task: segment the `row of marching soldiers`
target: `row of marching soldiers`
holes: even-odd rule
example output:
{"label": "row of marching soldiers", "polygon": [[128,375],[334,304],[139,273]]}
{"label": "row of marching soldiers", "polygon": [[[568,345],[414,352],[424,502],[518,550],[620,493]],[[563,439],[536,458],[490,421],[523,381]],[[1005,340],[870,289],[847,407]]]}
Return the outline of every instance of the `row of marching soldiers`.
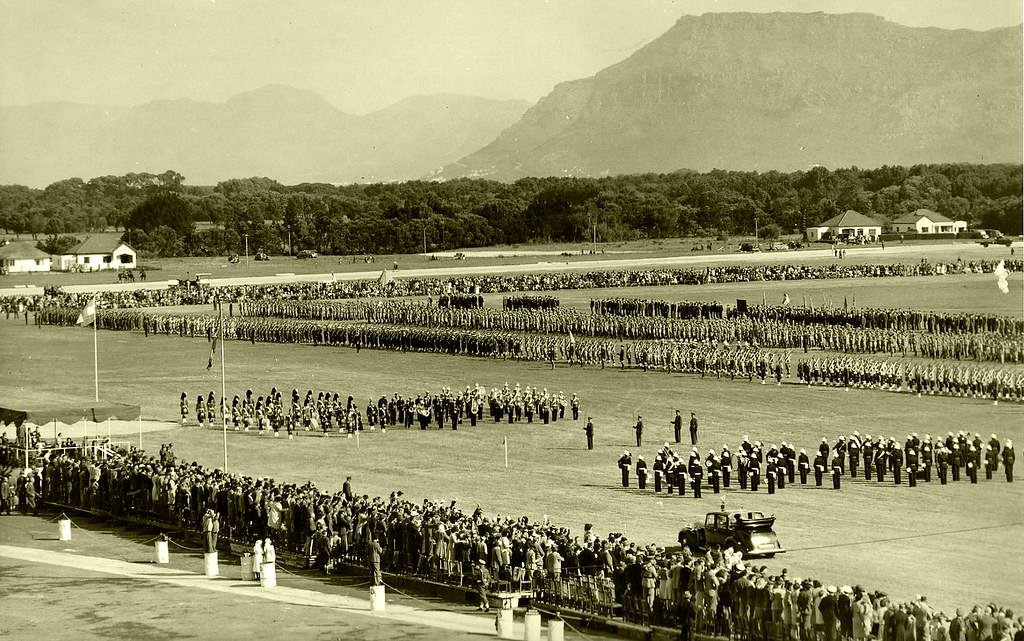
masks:
{"label": "row of marching soldiers", "polygon": [[1002,444],[994,434],[988,443],[982,443],[977,434],[973,441],[962,431],[959,437],[933,442],[928,434],[923,441],[915,434],[909,435],[902,449],[894,439],[860,437],[858,432],[848,437],[840,437],[833,448],[824,437],[812,462],[805,448],[798,451],[785,441],[780,448],[772,445],[766,450],[760,441],[751,442],[746,435],[735,455],[724,445],[720,454],[711,449],[703,459],[695,446],[684,458],[666,443],[659,449],[650,471],[642,455],[638,455],[634,466],[631,452],[626,450],[618,460],[623,487],[630,487],[630,472],[635,470],[638,488],[645,491],[649,475],[653,474],[654,491],[685,496],[688,486],[694,498],[701,498],[704,477],[715,495],[731,487],[735,460],[739,489],[757,492],[763,482],[769,494],[785,488],[786,482],[793,484],[798,473],[801,485],[806,485],[813,474],[815,486],[821,487],[825,477],[830,476],[833,489],[839,490],[848,466],[852,478],[858,478],[858,468],[863,459],[864,480],[872,481],[872,471],[878,482],[884,482],[887,474],[891,474],[894,485],[902,485],[905,472],[909,487],[915,487],[918,480],[931,481],[934,467],[940,484],[959,481],[963,472],[972,483],[977,483],[979,471],[983,469],[987,480],[991,480],[1002,462],[1006,482],[1012,482],[1015,453],[1011,439],[1006,439]]}

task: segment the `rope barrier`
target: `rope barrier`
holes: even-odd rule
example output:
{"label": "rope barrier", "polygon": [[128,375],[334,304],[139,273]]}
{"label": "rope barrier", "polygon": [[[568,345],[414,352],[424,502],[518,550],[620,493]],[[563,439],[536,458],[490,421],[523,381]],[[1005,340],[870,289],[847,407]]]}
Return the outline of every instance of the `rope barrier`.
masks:
{"label": "rope barrier", "polygon": [[531,606],[537,611],[546,613],[563,621],[564,625],[566,626],[578,636],[584,639],[589,639],[590,637],[572,625],[560,615],[560,611],[554,611],[535,606]]}

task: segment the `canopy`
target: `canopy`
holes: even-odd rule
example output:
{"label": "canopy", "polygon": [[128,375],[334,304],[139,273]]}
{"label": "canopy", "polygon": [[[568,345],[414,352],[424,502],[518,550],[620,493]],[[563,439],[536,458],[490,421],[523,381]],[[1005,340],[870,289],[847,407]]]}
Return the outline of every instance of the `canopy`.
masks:
{"label": "canopy", "polygon": [[109,419],[124,420],[132,420],[141,417],[141,406],[115,402],[84,402],[77,404],[72,403],[60,405],[26,408],[0,407],[0,422],[4,425],[13,424],[20,427],[24,422],[34,425],[44,425],[55,421],[67,425],[71,425],[83,420],[87,420],[96,423],[103,422]]}

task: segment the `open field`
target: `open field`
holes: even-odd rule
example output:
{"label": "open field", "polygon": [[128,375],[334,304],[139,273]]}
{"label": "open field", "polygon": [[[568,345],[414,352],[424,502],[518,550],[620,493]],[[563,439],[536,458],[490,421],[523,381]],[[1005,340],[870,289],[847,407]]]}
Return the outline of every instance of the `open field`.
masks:
{"label": "open field", "polygon": [[[620,531],[636,541],[673,545],[680,525],[718,508],[718,498],[666,497],[619,487],[615,460],[625,447],[638,454],[630,427],[640,413],[647,427],[642,453],[651,461],[659,444],[669,439],[672,410],[696,411],[701,420],[701,449],[737,446],[744,434],[768,444],[786,441],[808,449],[841,433],[882,434],[902,439],[910,433],[939,435],[962,429],[1024,441],[1024,407],[970,399],[922,398],[884,392],[732,383],[678,374],[559,367],[552,371],[546,365],[424,354],[228,342],[225,348],[228,395],[292,388],[337,391],[364,404],[368,399],[479,383],[488,387],[517,383],[580,394],[584,417],[595,417],[597,449],[587,452],[581,422],[563,421],[550,425],[482,425],[458,430],[367,432],[357,441],[300,434],[296,441],[229,432],[229,470],[291,482],[315,481],[322,489],[335,490],[352,473],[357,491],[381,496],[399,488],[410,498],[456,499],[466,511],[480,504],[486,512],[549,518],[578,532],[590,521],[598,532]],[[920,592],[942,609],[989,600],[1024,609],[1019,586],[1024,578],[1024,561],[1004,551],[1017,548],[1024,532],[1024,486],[1000,481],[909,487],[846,480],[842,490],[791,487],[773,496],[732,490],[723,496],[729,508],[771,511],[779,517],[777,530],[789,552],[764,564],[835,583],[858,583],[905,600]],[[219,371],[204,368],[210,349],[205,340],[100,332],[101,397],[142,404],[145,418],[174,419],[181,390],[194,395],[220,389]],[[6,402],[39,403],[67,397],[92,398],[90,330],[38,328],[0,320],[1,395]],[[1015,313],[985,277],[944,278],[940,289],[922,288],[924,279],[871,280],[856,287],[849,281],[766,284],[770,303],[786,291],[799,302],[798,286],[817,287],[839,305],[844,292],[856,292],[859,306],[892,304],[953,309]],[[222,466],[221,432],[175,429],[145,436],[147,448],[172,441],[180,458]],[[711,288],[666,288],[663,294],[632,289],[619,292],[590,290],[563,293],[568,303],[583,304],[592,296],[619,295],[693,299],[760,298],[761,283]],[[501,442],[509,438],[509,469],[504,469]]]}

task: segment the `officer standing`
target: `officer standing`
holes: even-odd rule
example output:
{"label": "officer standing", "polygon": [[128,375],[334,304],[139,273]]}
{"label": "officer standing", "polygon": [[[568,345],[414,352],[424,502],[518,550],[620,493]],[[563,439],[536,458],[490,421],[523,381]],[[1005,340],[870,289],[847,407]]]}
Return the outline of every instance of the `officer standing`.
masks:
{"label": "officer standing", "polygon": [[810,467],[810,463],[808,455],[805,449],[801,448],[798,460],[798,465],[800,476],[800,481],[801,485],[806,485]]}
{"label": "officer standing", "polygon": [[680,410],[676,408],[674,417],[672,423],[674,431],[674,443],[680,443],[681,439],[681,432],[682,420]]}
{"label": "officer standing", "polygon": [[642,439],[643,427],[642,416],[638,415],[636,425],[634,426],[636,441],[636,445],[638,448],[642,447]]}
{"label": "officer standing", "polygon": [[697,445],[698,439],[697,440],[698,427],[698,423],[695,412],[691,412],[691,418],[689,424],[689,428],[691,440],[691,445]]}
{"label": "officer standing", "polygon": [[1015,454],[1011,439],[1006,439],[1002,451],[1002,458],[1006,480],[1008,482],[1013,482],[1013,465],[1015,461]]}
{"label": "officer standing", "polygon": [[642,490],[646,490],[647,469],[647,465],[642,455],[638,455],[636,466],[636,473],[638,481],[638,488]]}
{"label": "officer standing", "polygon": [[588,417],[586,425],[584,429],[586,435],[587,441],[587,450],[593,450],[594,442],[594,426],[592,422],[592,417]]}
{"label": "officer standing", "polygon": [[815,458],[814,463],[815,483],[816,487],[820,487],[822,485],[823,475],[826,465],[826,459],[820,451]]}
{"label": "officer standing", "polygon": [[732,468],[732,455],[727,445],[723,445],[723,447],[720,458],[720,462],[722,473],[722,483],[725,489],[730,487],[730,479]]}

